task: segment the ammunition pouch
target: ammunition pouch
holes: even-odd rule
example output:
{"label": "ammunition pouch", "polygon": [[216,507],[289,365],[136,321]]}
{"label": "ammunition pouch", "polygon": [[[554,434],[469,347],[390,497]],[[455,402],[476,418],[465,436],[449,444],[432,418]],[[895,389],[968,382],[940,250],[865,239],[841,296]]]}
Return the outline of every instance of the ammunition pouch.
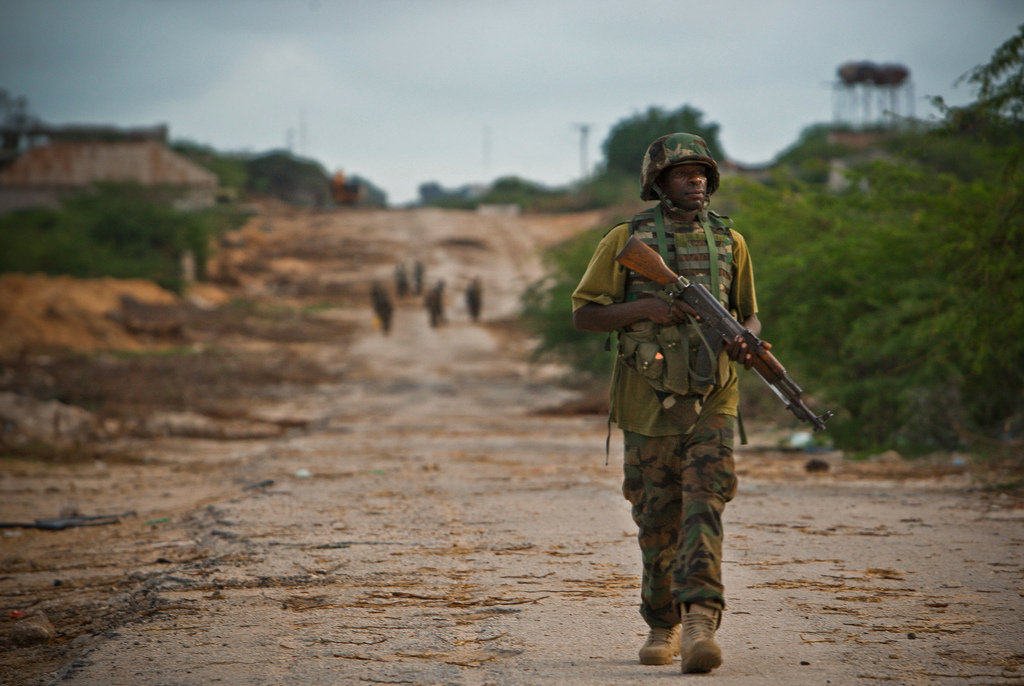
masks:
{"label": "ammunition pouch", "polygon": [[720,338],[709,332],[705,332],[697,322],[692,321],[676,326],[661,326],[649,321],[639,322],[619,333],[619,359],[622,364],[635,371],[651,385],[658,397],[664,411],[685,433],[691,430],[702,408],[704,399],[715,387],[723,385],[727,378],[728,359],[724,352]]}

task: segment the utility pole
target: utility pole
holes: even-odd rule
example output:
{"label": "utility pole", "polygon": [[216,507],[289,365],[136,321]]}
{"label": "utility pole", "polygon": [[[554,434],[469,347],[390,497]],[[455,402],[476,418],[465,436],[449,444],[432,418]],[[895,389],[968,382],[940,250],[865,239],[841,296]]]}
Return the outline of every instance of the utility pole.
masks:
{"label": "utility pole", "polygon": [[589,176],[589,166],[587,153],[588,149],[588,140],[590,131],[592,124],[577,123],[572,126],[580,132],[580,150],[581,180],[586,180]]}
{"label": "utility pole", "polygon": [[491,164],[491,129],[490,125],[484,125],[482,139],[482,153],[483,177],[485,180],[489,180]]}

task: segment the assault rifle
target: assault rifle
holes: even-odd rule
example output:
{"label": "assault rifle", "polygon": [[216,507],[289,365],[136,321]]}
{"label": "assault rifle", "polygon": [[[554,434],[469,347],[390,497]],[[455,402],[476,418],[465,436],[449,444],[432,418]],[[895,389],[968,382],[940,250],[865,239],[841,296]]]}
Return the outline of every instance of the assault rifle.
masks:
{"label": "assault rifle", "polygon": [[703,327],[719,335],[727,342],[742,337],[752,358],[752,367],[765,382],[798,418],[812,424],[815,431],[824,430],[826,421],[834,414],[830,411],[818,417],[804,404],[800,387],[789,377],[785,369],[767,349],[761,340],[737,321],[708,290],[703,284],[695,284],[676,274],[667,266],[659,253],[632,235],[616,258],[617,262],[650,280],[663,286],[675,286],[674,297],[681,300],[697,312]]}

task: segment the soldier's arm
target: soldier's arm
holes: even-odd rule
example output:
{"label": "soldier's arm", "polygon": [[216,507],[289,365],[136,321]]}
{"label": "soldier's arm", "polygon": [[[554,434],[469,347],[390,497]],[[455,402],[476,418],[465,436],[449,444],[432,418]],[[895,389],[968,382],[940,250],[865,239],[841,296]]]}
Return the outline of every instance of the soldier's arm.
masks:
{"label": "soldier's arm", "polygon": [[577,330],[591,332],[607,332],[623,328],[641,320],[650,320],[658,324],[665,325],[679,323],[671,305],[659,298],[647,297],[634,301],[604,305],[592,302],[582,305],[573,312],[573,324]]}

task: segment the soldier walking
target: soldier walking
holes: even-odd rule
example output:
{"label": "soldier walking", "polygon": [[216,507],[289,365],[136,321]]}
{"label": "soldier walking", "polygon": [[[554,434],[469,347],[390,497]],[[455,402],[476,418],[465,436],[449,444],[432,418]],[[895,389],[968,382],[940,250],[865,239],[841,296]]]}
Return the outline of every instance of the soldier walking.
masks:
{"label": "soldier walking", "polygon": [[631,235],[658,251],[672,271],[704,286],[754,334],[760,334],[751,261],[744,238],[731,228],[728,219],[707,210],[709,199],[719,186],[720,172],[703,138],[680,132],[658,138],[649,146],[641,167],[641,199],[660,202],[606,233],[572,296],[574,325],[579,331],[618,332],[619,351],[612,381],[611,419],[623,430],[625,444],[623,494],[631,503],[643,565],[640,613],[651,630],[639,654],[641,664],[668,664],[681,653],[683,673],[708,672],[721,665],[721,652],[714,639],[725,605],[722,571],[722,513],[738,489],[733,459],[734,427],[739,405],[735,361],[750,367],[752,358],[739,336],[733,341],[716,340],[702,332],[695,312],[681,301],[670,297],[659,285],[621,267],[614,260]]}
{"label": "soldier walking", "polygon": [[396,289],[398,297],[403,298],[409,293],[409,279],[404,265],[400,264],[396,267],[395,274]]}
{"label": "soldier walking", "polygon": [[423,293],[424,281],[424,266],[422,262],[416,259],[413,266],[413,291],[415,295],[420,295]]}
{"label": "soldier walking", "polygon": [[438,282],[435,286],[429,290],[425,297],[425,304],[429,314],[431,327],[436,328],[445,322],[444,310],[444,288],[445,284],[443,280]]}
{"label": "soldier walking", "polygon": [[471,281],[466,290],[466,303],[471,318],[473,322],[478,322],[480,316],[482,305],[482,285],[480,277],[476,277]]}
{"label": "soldier walking", "polygon": [[393,305],[390,295],[387,290],[380,282],[375,280],[372,284],[371,289],[371,299],[374,312],[384,334],[388,335],[390,331],[393,312]]}

